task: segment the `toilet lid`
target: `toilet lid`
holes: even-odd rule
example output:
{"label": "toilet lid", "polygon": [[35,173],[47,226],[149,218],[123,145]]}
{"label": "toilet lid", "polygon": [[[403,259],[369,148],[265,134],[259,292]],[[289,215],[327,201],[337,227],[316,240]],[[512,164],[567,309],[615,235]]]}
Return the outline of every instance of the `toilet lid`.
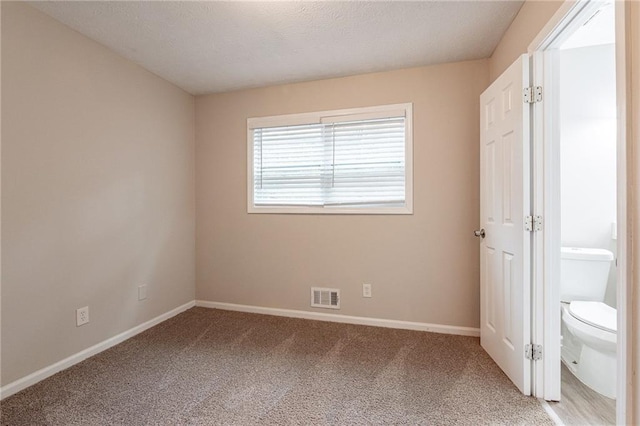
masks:
{"label": "toilet lid", "polygon": [[617,329],[617,310],[601,302],[587,301],[574,301],[570,303],[569,308],[571,315],[581,321],[603,330],[616,333]]}

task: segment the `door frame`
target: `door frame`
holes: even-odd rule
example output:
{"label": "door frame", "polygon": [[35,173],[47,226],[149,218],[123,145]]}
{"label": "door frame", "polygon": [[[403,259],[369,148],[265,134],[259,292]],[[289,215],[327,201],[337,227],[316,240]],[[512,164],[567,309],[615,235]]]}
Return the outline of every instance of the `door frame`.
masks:
{"label": "door frame", "polygon": [[[533,173],[532,204],[535,214],[542,214],[544,219],[543,231],[533,235],[532,292],[532,342],[544,345],[543,359],[534,365],[532,381],[534,396],[548,400],[560,400],[560,328],[561,324],[559,280],[560,262],[560,232],[559,147],[551,142],[559,130],[554,115],[554,93],[558,92],[553,77],[552,50],[578,26],[584,22],[585,16],[598,7],[597,2],[589,0],[565,1],[554,15],[530,44],[528,50],[533,59],[532,80],[534,86],[544,86],[544,101],[534,104],[532,125],[532,169]],[[631,311],[632,300],[628,286],[630,271],[628,253],[628,232],[631,228],[628,222],[627,207],[627,184],[629,180],[627,164],[627,113],[626,20],[628,15],[625,2],[614,1],[615,15],[616,61],[617,143],[617,316],[617,375],[618,379],[616,404],[617,424],[627,424],[631,419],[630,415],[631,379]]]}

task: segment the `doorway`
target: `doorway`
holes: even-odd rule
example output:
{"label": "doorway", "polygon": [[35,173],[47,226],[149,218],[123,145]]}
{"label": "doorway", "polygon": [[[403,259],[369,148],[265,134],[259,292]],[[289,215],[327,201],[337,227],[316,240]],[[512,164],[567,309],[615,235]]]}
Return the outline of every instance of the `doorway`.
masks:
{"label": "doorway", "polygon": [[619,22],[624,6],[612,1],[582,1],[563,7],[532,44],[534,85],[544,86],[544,102],[534,106],[533,177],[533,210],[542,213],[545,220],[543,231],[534,237],[532,340],[544,345],[543,361],[534,365],[534,395],[554,402],[550,406],[566,424],[613,424],[625,417],[626,283],[624,279],[626,267],[625,227],[626,223],[624,189],[626,185],[624,139],[624,116],[619,115],[620,94],[624,94],[624,81],[616,54],[624,50]]}
{"label": "doorway", "polygon": [[556,116],[553,143],[558,152],[559,182],[553,189],[559,191],[560,225],[560,251],[552,254],[560,268],[560,278],[554,283],[560,290],[560,302],[556,308],[560,313],[561,399],[551,406],[567,424],[615,424],[616,370],[616,280],[615,261],[617,249],[616,198],[616,118],[615,23],[613,3],[604,2],[584,16],[585,21],[552,51],[551,58],[556,90],[550,100]]}

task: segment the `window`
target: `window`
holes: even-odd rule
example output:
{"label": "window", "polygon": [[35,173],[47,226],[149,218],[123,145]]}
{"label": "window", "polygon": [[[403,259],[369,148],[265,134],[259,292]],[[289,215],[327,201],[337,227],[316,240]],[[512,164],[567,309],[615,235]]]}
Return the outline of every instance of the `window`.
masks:
{"label": "window", "polygon": [[345,214],[412,214],[412,104],[402,104],[376,107],[248,119],[248,213],[322,213]]}

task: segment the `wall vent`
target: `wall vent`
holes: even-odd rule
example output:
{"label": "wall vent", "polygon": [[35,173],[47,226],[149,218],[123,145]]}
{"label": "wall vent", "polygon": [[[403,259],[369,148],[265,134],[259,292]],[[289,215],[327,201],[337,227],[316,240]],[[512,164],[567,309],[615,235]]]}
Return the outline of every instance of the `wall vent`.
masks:
{"label": "wall vent", "polygon": [[340,309],[340,290],[336,289],[312,287],[311,290],[311,306],[314,307],[336,309]]}

